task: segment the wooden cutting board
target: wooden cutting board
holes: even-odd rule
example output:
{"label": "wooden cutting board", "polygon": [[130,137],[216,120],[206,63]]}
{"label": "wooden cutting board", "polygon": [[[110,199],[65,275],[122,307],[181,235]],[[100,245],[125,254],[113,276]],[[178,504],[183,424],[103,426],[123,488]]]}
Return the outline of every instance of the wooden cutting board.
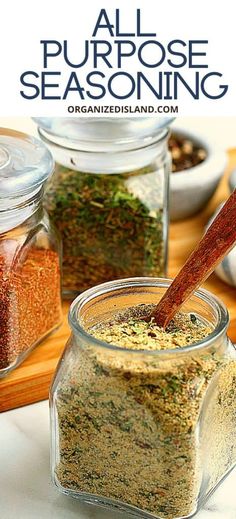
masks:
{"label": "wooden cutting board", "polygon": [[[52,335],[33,351],[29,357],[13,372],[7,378],[0,380],[0,412],[36,402],[48,398],[49,386],[59,358],[67,341],[69,334],[69,328],[67,322],[67,316],[69,303],[63,302],[63,309],[64,318],[62,326]],[[184,221],[171,224],[170,229],[169,268],[169,277],[174,277],[201,236],[204,228],[209,218],[219,203],[224,200],[229,193],[227,182],[228,175],[236,165],[236,149],[233,149],[228,152],[230,160],[228,169],[215,195],[205,210],[198,215],[190,219]],[[213,274],[204,285],[208,289],[213,292],[224,301],[229,310],[231,319],[229,331],[229,335],[234,342],[236,342],[236,289],[230,287],[221,281]]]}

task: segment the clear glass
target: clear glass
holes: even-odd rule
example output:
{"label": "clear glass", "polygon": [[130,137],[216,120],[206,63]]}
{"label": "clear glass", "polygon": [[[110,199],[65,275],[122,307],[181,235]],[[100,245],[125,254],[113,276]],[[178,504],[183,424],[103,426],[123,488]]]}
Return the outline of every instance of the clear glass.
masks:
{"label": "clear glass", "polygon": [[157,303],[169,284],[169,280],[145,278],[137,278],[110,282],[88,290],[74,301],[71,307],[69,317],[72,334],[58,367],[51,390],[51,456],[53,481],[60,491],[88,503],[122,511],[127,514],[145,518],[178,519],[191,516],[199,509],[210,494],[236,464],[235,424],[236,370],[236,351],[227,336],[228,314],[223,304],[208,291],[198,290],[184,306],[183,311],[193,313],[212,325],[212,332],[206,339],[191,346],[179,349],[158,351],[128,350],[101,342],[88,333],[89,328],[95,324],[111,317],[118,311],[138,304]]}
{"label": "clear glass", "polygon": [[60,241],[42,205],[43,187],[53,168],[53,159],[46,147],[38,140],[25,134],[10,129],[0,128],[0,377],[4,377],[22,362],[32,349],[46,336],[59,326],[62,320],[61,301],[60,272],[61,268],[60,264],[61,248]]}
{"label": "clear glass", "polygon": [[169,183],[170,159],[167,144],[168,131],[161,129],[154,135],[139,137],[135,140],[118,138],[119,131],[110,141],[103,140],[98,134],[97,141],[67,141],[50,134],[41,128],[38,132],[52,152],[57,163],[56,170],[49,184],[45,197],[45,206],[52,220],[61,233],[63,244],[63,295],[71,297],[94,285],[117,278],[135,276],[162,276],[166,275],[167,253]]}
{"label": "clear glass", "polygon": [[106,150],[110,145],[113,152],[116,145],[120,150],[120,144],[129,142],[140,141],[141,145],[144,139],[150,139],[150,136],[154,135],[160,130],[169,126],[175,118],[162,116],[156,117],[119,117],[117,114],[116,117],[83,117],[79,116],[75,117],[33,117],[33,119],[40,129],[40,134],[48,135],[49,139],[63,147],[77,149],[78,145],[78,141],[83,142],[83,150],[88,143],[87,150],[95,149],[99,150],[105,144]]}
{"label": "clear glass", "polygon": [[[35,346],[60,325],[62,319],[60,285],[60,256],[61,252],[60,242],[55,231],[51,225],[48,216],[39,204],[35,212],[18,226],[0,234],[0,272],[1,276],[0,299],[0,327],[1,331],[0,342],[0,377],[3,377],[20,364]],[[22,207],[18,212],[22,212]]]}

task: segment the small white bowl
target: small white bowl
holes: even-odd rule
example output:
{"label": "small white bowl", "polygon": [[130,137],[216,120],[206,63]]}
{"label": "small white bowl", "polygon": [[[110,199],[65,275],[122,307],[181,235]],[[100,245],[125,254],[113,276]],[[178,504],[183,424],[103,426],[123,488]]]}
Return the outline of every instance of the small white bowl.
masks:
{"label": "small white bowl", "polygon": [[[215,272],[219,278],[228,284],[232,286],[236,287],[236,246],[235,246],[216,268]],[[224,203],[221,203],[217,208],[216,210],[210,219],[207,225],[206,230],[207,230],[218,214],[222,207],[223,207]]]}
{"label": "small white bowl", "polygon": [[214,193],[227,165],[228,158],[226,152],[218,147],[211,141],[195,132],[173,127],[173,133],[195,142],[202,148],[206,150],[207,156],[205,160],[200,164],[196,166],[179,172],[171,173],[170,178],[170,219],[173,221],[189,217],[200,211],[207,203]]}
{"label": "small white bowl", "polygon": [[219,278],[228,284],[234,287],[236,287],[236,247],[234,247],[231,251],[216,268],[215,271]]}
{"label": "small white bowl", "polygon": [[229,178],[229,187],[231,192],[233,192],[236,187],[236,169],[234,169]]}

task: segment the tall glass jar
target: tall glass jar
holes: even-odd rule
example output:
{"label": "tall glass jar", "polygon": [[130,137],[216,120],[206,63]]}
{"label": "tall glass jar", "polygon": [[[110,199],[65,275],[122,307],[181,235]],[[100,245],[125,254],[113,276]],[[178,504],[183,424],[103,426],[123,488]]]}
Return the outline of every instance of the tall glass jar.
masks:
{"label": "tall glass jar", "polygon": [[61,118],[51,119],[37,119],[41,137],[51,150],[57,163],[57,168],[46,193],[45,205],[53,221],[61,233],[63,241],[63,289],[64,295],[72,296],[96,284],[116,278],[145,275],[162,276],[166,273],[168,221],[168,198],[170,161],[167,144],[167,120],[120,118],[102,119]]}
{"label": "tall glass jar", "polygon": [[21,363],[29,353],[43,338],[54,330],[61,323],[60,274],[60,242],[42,205],[42,199],[45,183],[53,168],[53,160],[51,154],[41,142],[22,133],[1,127],[0,132],[0,377],[4,376]]}
{"label": "tall glass jar", "polygon": [[216,297],[204,290],[198,290],[184,306],[183,311],[193,313],[212,326],[212,333],[200,342],[179,349],[154,351],[142,350],[130,350],[102,342],[89,334],[90,327],[111,317],[119,311],[140,304],[157,303],[171,281],[161,279],[137,278],[106,283],[87,291],[76,299],[71,306],[69,317],[72,334],[58,367],[51,391],[52,474],[54,482],[60,491],[92,504],[99,504],[111,509],[117,508],[136,517],[175,519],[190,516],[200,508],[205,500],[236,463],[235,417],[236,379],[236,351],[227,337],[228,315],[226,308]]}

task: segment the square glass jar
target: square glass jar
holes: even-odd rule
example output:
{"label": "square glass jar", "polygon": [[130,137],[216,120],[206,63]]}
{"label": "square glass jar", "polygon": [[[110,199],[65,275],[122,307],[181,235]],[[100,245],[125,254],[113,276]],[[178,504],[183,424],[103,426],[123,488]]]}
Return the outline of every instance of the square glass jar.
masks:
{"label": "square glass jar", "polygon": [[110,318],[120,311],[141,304],[157,303],[169,285],[169,280],[139,278],[115,281],[98,286],[85,292],[75,300],[71,307],[69,318],[72,334],[58,367],[51,391],[52,478],[59,491],[89,503],[101,505],[111,509],[117,509],[140,518],[177,519],[189,517],[201,508],[202,504],[235,465],[236,461],[235,423],[236,371],[236,351],[227,337],[228,315],[226,308],[216,297],[204,290],[198,290],[184,306],[183,311],[193,313],[212,326],[212,333],[200,342],[178,349],[157,351],[131,350],[102,342],[89,334],[89,328]]}
{"label": "square glass jar", "polygon": [[25,134],[6,128],[0,128],[0,378],[5,376],[20,364],[29,354],[35,346],[60,325],[62,319],[61,302],[61,243],[56,231],[52,225],[42,203],[45,182],[52,172],[54,165],[53,158],[42,142]]}
{"label": "square glass jar", "polygon": [[63,242],[63,295],[71,297],[96,284],[116,278],[135,276],[165,276],[167,261],[169,184],[170,158],[167,145],[169,120],[150,118],[97,118],[58,118],[50,119],[37,119],[40,136],[52,152],[57,163],[56,170],[45,195],[45,205],[54,223],[61,233]]}

